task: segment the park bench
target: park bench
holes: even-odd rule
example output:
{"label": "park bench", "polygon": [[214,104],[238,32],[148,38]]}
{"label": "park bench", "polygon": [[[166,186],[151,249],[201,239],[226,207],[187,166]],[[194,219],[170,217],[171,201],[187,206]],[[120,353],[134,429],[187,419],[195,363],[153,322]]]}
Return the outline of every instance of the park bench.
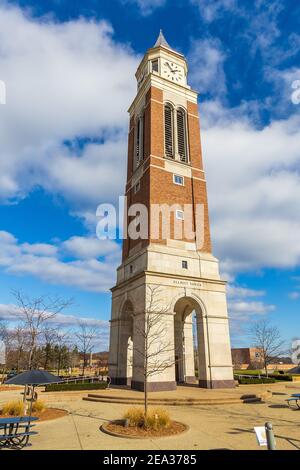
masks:
{"label": "park bench", "polygon": [[29,445],[28,442],[31,435],[37,434],[37,432],[31,430],[31,428],[36,425],[31,422],[39,419],[36,417],[23,416],[25,417],[9,417],[0,419],[0,447],[20,448],[19,449]]}
{"label": "park bench", "polygon": [[292,408],[291,403],[293,403],[294,401],[294,403],[299,410],[300,408],[300,394],[292,394],[292,396],[288,399],[286,400],[288,404],[289,407]]}

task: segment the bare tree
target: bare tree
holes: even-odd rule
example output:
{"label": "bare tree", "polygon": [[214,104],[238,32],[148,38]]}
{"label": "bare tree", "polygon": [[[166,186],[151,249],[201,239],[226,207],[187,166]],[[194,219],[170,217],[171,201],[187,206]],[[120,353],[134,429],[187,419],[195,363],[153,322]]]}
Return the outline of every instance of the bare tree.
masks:
{"label": "bare tree", "polygon": [[[144,411],[146,416],[148,412],[148,386],[149,378],[153,376],[161,373],[167,369],[173,367],[175,363],[174,348],[173,342],[169,340],[169,333],[163,320],[164,315],[169,312],[169,306],[164,306],[160,294],[160,286],[147,286],[147,298],[145,311],[132,314],[134,323],[133,354],[135,362],[135,368],[142,372],[144,385]],[[140,340],[136,341],[137,337]]]}
{"label": "bare tree", "polygon": [[62,363],[63,359],[66,355],[66,352],[68,355],[68,346],[70,342],[70,334],[67,330],[66,332],[61,332],[57,333],[55,341],[56,356],[57,366],[57,375],[59,375],[62,367]]}
{"label": "bare tree", "polygon": [[253,337],[255,343],[255,347],[259,349],[261,355],[261,359],[267,376],[268,376],[268,366],[272,361],[275,357],[283,353],[284,342],[282,339],[279,329],[275,326],[270,325],[269,321],[263,320],[254,324],[251,329],[251,333]]}
{"label": "bare tree", "polygon": [[0,353],[3,353],[4,357],[4,363],[2,364],[0,363],[3,367],[1,379],[0,383],[2,383],[4,380],[6,368],[7,356],[8,333],[8,331],[6,323],[4,321],[0,320],[0,340],[4,345],[4,350],[2,351],[0,351]]}
{"label": "bare tree", "polygon": [[39,339],[43,332],[43,330],[49,321],[52,320],[68,306],[72,303],[70,300],[64,300],[59,297],[52,298],[47,296],[43,296],[35,298],[31,298],[18,291],[13,291],[13,295],[14,295],[21,319],[21,326],[28,336],[28,353],[27,368],[32,369],[33,358]]}
{"label": "bare tree", "polygon": [[43,336],[44,350],[44,359],[43,366],[46,371],[48,367],[48,366],[52,359],[53,351],[52,349],[56,342],[58,334],[55,328],[46,327],[43,331],[42,336]]}
{"label": "bare tree", "polygon": [[11,341],[11,349],[15,352],[16,358],[17,372],[19,372],[21,365],[21,361],[23,360],[24,362],[24,354],[26,347],[27,342],[28,344],[28,336],[26,330],[24,330],[23,326],[19,325],[12,330],[10,337]]}
{"label": "bare tree", "polygon": [[98,329],[94,327],[89,327],[85,322],[80,322],[78,325],[78,331],[75,332],[75,336],[77,340],[76,343],[79,351],[83,356],[82,375],[84,376],[87,363],[87,358],[91,353],[93,349],[94,344],[93,343],[97,333]]}
{"label": "bare tree", "polygon": [[0,320],[0,339],[1,341],[5,341],[5,340],[7,333],[7,324],[2,320]]}

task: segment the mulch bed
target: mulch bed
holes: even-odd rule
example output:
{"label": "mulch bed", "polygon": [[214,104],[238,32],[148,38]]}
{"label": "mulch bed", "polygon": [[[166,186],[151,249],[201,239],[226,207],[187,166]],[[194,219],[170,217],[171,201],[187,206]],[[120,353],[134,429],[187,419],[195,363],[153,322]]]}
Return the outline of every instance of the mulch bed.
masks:
{"label": "mulch bed", "polygon": [[158,430],[147,430],[142,428],[134,427],[124,427],[121,421],[114,421],[109,423],[102,425],[101,429],[105,432],[111,433],[112,435],[116,435],[116,437],[141,438],[145,438],[164,437],[180,434],[188,430],[188,426],[182,423],[176,421],[172,421],[169,427],[164,429]]}
{"label": "mulch bed", "polygon": [[[68,413],[66,410],[54,408],[48,408],[43,411],[38,413],[33,413],[32,416],[38,417],[40,422],[41,421],[46,421],[61,418],[67,415]],[[2,415],[0,412],[0,418],[5,418],[9,417],[6,415]]]}

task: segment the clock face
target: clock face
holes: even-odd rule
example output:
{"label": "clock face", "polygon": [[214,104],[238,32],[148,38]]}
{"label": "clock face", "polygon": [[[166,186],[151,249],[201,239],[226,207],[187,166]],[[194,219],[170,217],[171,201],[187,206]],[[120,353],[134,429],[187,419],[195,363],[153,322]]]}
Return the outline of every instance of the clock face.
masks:
{"label": "clock face", "polygon": [[184,72],[182,67],[170,61],[165,61],[163,64],[162,72],[164,77],[176,83],[183,83],[184,79]]}

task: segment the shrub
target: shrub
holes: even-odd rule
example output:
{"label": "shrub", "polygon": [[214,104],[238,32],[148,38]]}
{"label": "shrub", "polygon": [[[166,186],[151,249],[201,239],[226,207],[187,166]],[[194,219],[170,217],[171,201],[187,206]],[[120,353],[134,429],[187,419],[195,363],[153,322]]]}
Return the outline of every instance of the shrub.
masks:
{"label": "shrub", "polygon": [[42,400],[38,400],[34,402],[33,401],[32,407],[32,411],[35,412],[40,412],[44,411],[46,407],[45,404]]}
{"label": "shrub", "polygon": [[123,418],[129,421],[129,426],[134,427],[143,427],[149,429],[155,429],[153,430],[163,429],[169,427],[171,421],[168,413],[165,409],[161,408],[154,408],[149,410],[147,415],[145,418],[144,409],[142,408],[133,408],[128,409]]}
{"label": "shrub", "polygon": [[48,385],[45,387],[45,391],[48,392],[71,391],[90,390],[103,389],[107,388],[107,383],[105,382],[97,382],[93,383],[87,382],[89,383],[74,383],[52,384]]}
{"label": "shrub", "polygon": [[277,381],[273,378],[270,378],[264,377],[262,378],[238,378],[239,384],[257,384],[270,383],[274,383]]}
{"label": "shrub", "polygon": [[23,416],[24,414],[24,406],[23,402],[19,400],[20,401],[11,401],[3,405],[2,411],[3,415],[14,416]]}
{"label": "shrub", "polygon": [[142,427],[144,424],[144,412],[143,408],[137,408],[133,407],[128,409],[124,415],[124,419],[128,420],[129,422],[129,426],[136,427]]}
{"label": "shrub", "polygon": [[277,373],[277,374],[274,373],[267,375],[271,378],[275,378],[277,382],[278,381],[292,381],[292,376],[288,374],[281,374]]}

